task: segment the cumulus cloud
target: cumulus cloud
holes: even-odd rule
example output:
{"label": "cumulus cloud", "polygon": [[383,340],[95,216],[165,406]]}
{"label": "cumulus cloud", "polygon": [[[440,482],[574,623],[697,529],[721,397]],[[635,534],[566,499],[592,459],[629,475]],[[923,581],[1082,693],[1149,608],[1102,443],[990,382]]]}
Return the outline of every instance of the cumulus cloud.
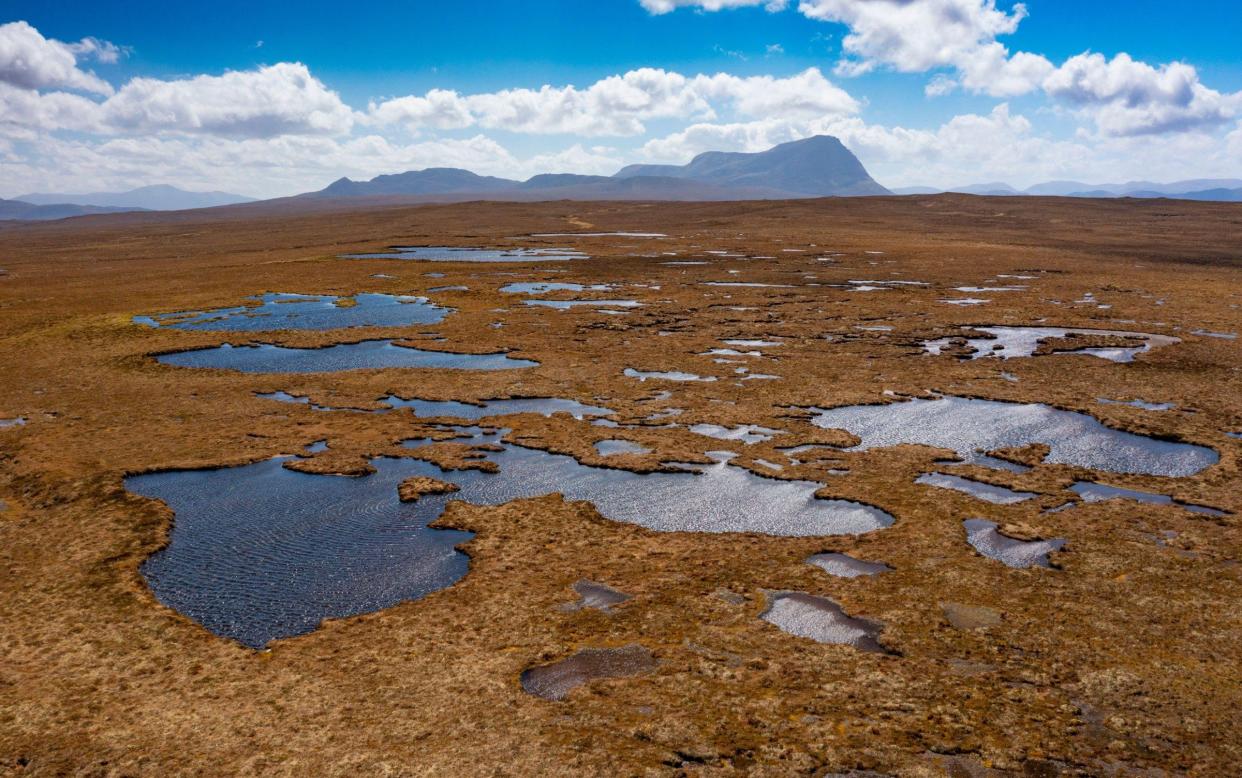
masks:
{"label": "cumulus cloud", "polygon": [[32,90],[54,88],[78,90],[107,95],[112,93],[112,87],[93,73],[79,69],[76,56],[104,53],[114,50],[119,57],[119,47],[88,38],[77,44],[69,44],[46,38],[36,29],[23,20],[0,25],[0,81],[15,87]]}
{"label": "cumulus cloud", "polygon": [[609,149],[575,146],[520,158],[496,141],[481,134],[473,137],[432,139],[402,145],[376,134],[354,137],[306,136],[236,139],[208,136],[150,137],[122,137],[100,141],[39,136],[0,142],[0,154],[12,146],[13,153],[0,155],[0,175],[10,193],[35,190],[70,191],[87,186],[98,189],[122,189],[155,181],[169,181],[190,189],[218,189],[268,197],[315,190],[344,175],[360,180],[396,171],[443,166],[466,168],[484,174],[524,179],[536,173],[548,171],[611,174],[624,162]]}
{"label": "cumulus cloud", "polygon": [[1183,131],[1218,125],[1227,122],[1242,105],[1242,92],[1226,95],[1202,85],[1195,67],[1182,63],[1171,63],[1156,67],[1134,60],[1124,52],[1109,60],[1100,54],[1088,53],[1073,57],[1046,78],[1042,85],[1049,96],[1079,107],[1092,116],[1101,132],[1115,136],[1124,136]]}
{"label": "cumulus cloud", "polygon": [[847,56],[838,63],[837,72],[855,76],[883,65],[902,72],[923,72],[938,68],[953,68],[959,73],[956,82],[940,81],[936,93],[942,93],[950,85],[995,95],[1018,95],[1032,90],[1054,67],[1040,55],[1021,52],[1013,55],[995,38],[1013,33],[1027,14],[1024,4],[1016,4],[1010,14],[995,7],[995,0],[800,0],[799,11],[811,19],[845,24],[850,30],[841,43]]}
{"label": "cumulus cloud", "polygon": [[785,79],[768,76],[740,77],[724,73],[689,77],[662,69],[644,68],[602,79],[585,88],[544,86],[539,89],[514,89],[468,96],[445,90],[432,90],[422,96],[404,96],[370,106],[368,121],[378,125],[401,124],[411,128],[459,128],[473,126],[539,134],[565,133],[586,136],[631,136],[644,133],[646,120],[663,118],[714,119],[721,110],[748,116],[777,115],[789,117],[851,114],[858,111],[860,103],[813,68]]}
{"label": "cumulus cloud", "polygon": [[164,131],[214,134],[236,137],[271,137],[288,134],[340,134],[350,131],[354,113],[301,63],[279,63],[250,71],[229,72],[219,76],[203,75],[188,79],[167,81],[147,78],[134,78],[101,105],[103,120],[108,126],[124,132]]}
{"label": "cumulus cloud", "polygon": [[671,12],[680,7],[689,7],[707,11],[717,11],[734,8],[744,7],[763,6],[770,12],[782,11],[788,4],[788,0],[640,0],[641,6],[650,13],[658,15]]}
{"label": "cumulus cloud", "polygon": [[37,131],[49,131],[63,129],[87,132],[98,130],[100,104],[80,95],[64,92],[43,93],[15,87],[0,80],[0,135],[22,135]]}
{"label": "cumulus cloud", "polygon": [[638,154],[649,162],[684,163],[698,153],[709,150],[762,151],[776,144],[820,134],[834,135],[856,154],[876,180],[889,187],[922,184],[950,186],[1001,180],[1021,187],[1046,180],[1071,179],[1098,182],[1133,180],[1138,177],[1166,180],[1194,177],[1242,176],[1242,122],[1224,138],[1205,132],[1188,132],[1170,136],[1084,137],[1061,139],[1042,135],[1031,120],[1001,103],[988,113],[958,115],[934,128],[912,128],[871,124],[856,116],[804,121],[762,120],[733,123],[698,123],[643,144]]}

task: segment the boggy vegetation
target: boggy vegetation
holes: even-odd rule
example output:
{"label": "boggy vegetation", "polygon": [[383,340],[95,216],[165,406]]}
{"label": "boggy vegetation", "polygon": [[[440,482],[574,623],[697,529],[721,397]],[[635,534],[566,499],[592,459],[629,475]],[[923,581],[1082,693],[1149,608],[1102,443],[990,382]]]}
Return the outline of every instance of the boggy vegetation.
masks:
{"label": "boggy vegetation", "polygon": [[[473,774],[872,773],[907,776],[990,770],[997,774],[1228,774],[1239,761],[1239,555],[1242,355],[1227,337],[1240,329],[1242,234],[1236,205],[942,197],[743,204],[548,203],[396,207],[309,216],[256,209],[101,217],[1,229],[0,418],[25,420],[0,429],[0,624],[0,765],[29,773]],[[230,640],[207,629],[150,586],[144,572],[175,549],[176,505],[143,496],[137,483],[196,468],[223,475],[246,467],[378,495],[333,511],[303,511],[329,539],[343,526],[362,531],[372,552],[338,565],[383,563],[391,544],[424,532],[443,561],[425,586],[387,592],[293,638]],[[535,478],[521,499],[461,502],[447,484],[487,484],[520,451],[579,470],[689,477],[684,465],[884,512],[893,523],[848,535],[666,531],[639,489],[607,510],[561,498]],[[361,293],[421,298],[454,313],[421,323],[244,332],[136,324],[132,317],[163,311],[217,311],[275,290],[351,300]],[[531,363],[503,371],[446,369],[440,358],[402,367],[274,373],[167,365],[159,356],[228,344],[306,351],[359,342]],[[338,258],[398,246],[513,247],[515,236],[584,231],[619,234],[522,239],[522,247],[575,247],[590,257],[547,261],[536,252],[501,263]],[[992,326],[1161,335],[1159,348],[1113,334],[1043,340],[1030,358],[974,359],[965,342]],[[928,409],[993,408],[1009,422],[1073,419],[1054,436],[993,434],[986,413],[939,421]],[[555,301],[633,299],[632,308],[525,306],[527,295]],[[972,306],[944,305],[962,289],[1017,287]],[[996,503],[941,484],[963,480],[1024,499]],[[441,485],[403,504],[398,485],[414,473]],[[876,419],[919,411],[905,442]],[[439,515],[429,527],[385,523],[418,510]],[[608,607],[572,607],[600,593],[581,582],[613,591]],[[1065,440],[1083,432],[1100,444],[1080,451]],[[1166,410],[1096,400],[1141,398]],[[1084,482],[1126,491],[1104,500]]]}

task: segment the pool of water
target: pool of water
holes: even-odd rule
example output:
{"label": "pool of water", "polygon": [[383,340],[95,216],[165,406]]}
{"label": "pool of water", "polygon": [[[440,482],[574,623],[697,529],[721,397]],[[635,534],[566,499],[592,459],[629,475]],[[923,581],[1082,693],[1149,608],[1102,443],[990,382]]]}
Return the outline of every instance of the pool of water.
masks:
{"label": "pool of water", "polygon": [[1141,341],[1136,346],[1088,347],[1058,353],[1088,355],[1120,363],[1132,362],[1137,355],[1161,347],[1179,343],[1180,339],[1171,336],[1127,331],[1045,327],[978,326],[969,329],[986,333],[986,337],[968,338],[943,338],[924,342],[923,347],[929,354],[938,355],[943,349],[963,340],[968,348],[974,349],[970,359],[993,358],[1008,359],[1032,357],[1043,341],[1074,335],[1123,337]]}
{"label": "pool of water", "polygon": [[[164,501],[175,513],[169,544],[144,562],[142,571],[158,599],[216,633],[258,649],[272,640],[313,631],[322,619],[369,612],[446,587],[466,573],[466,557],[453,549],[470,534],[427,529],[451,498],[486,506],[560,491],[569,500],[591,500],[604,516],[662,531],[747,532],[789,536],[859,534],[892,525],[893,517],[878,508],[843,500],[815,498],[818,482],[769,480],[729,464],[723,453],[711,465],[677,465],[675,471],[644,474],[582,465],[571,457],[499,443],[503,432],[488,434],[477,428],[455,427],[463,442],[501,449],[482,453],[500,469],[493,474],[475,470],[443,471],[432,463],[412,459],[374,458],[375,473],[358,478],[300,473],[283,467],[289,456],[232,468],[162,472],[129,477],[124,483],[131,492]],[[457,484],[458,493],[423,496],[413,504],[398,501],[399,482],[418,475]],[[405,444],[415,450],[431,443],[422,438]]]}
{"label": "pool of water", "polygon": [[807,563],[815,566],[836,577],[851,578],[877,575],[894,569],[886,564],[856,559],[845,554],[839,553],[823,553],[813,555],[807,559]]}
{"label": "pool of water", "polygon": [[844,645],[868,652],[887,653],[886,649],[876,640],[882,626],[869,620],[851,617],[833,600],[803,592],[779,592],[769,596],[768,608],[759,617],[787,633],[822,643]]}
{"label": "pool of water", "polygon": [[[485,452],[485,457],[500,468],[496,474],[472,470],[433,474],[439,479],[454,482],[461,488],[456,497],[477,504],[498,504],[515,499],[559,492],[570,500],[589,500],[608,519],[637,524],[658,531],[709,532],[751,532],[780,536],[809,536],[865,533],[892,525],[893,517],[876,507],[845,500],[815,498],[819,482],[766,479],[729,463],[730,452],[708,452],[715,461],[710,465],[674,464],[675,471],[640,474],[624,470],[583,465],[571,457],[499,442],[500,434],[487,435],[472,430],[468,443],[499,444],[502,450]],[[426,441],[413,441],[412,447],[424,446]]]}
{"label": "pool of water", "polygon": [[748,445],[764,442],[771,440],[773,436],[781,434],[781,430],[773,429],[751,424],[740,425],[730,428],[719,425],[702,423],[693,425],[688,429],[692,433],[722,440],[736,440]]}
{"label": "pool of water", "polygon": [[958,491],[994,504],[1015,504],[1037,497],[1035,493],[1015,491],[1004,487],[993,485],[954,475],[939,473],[926,473],[915,479],[917,483]]}
{"label": "pool of water", "polygon": [[1112,486],[1096,482],[1080,481],[1071,486],[1071,490],[1078,494],[1087,503],[1101,502],[1113,499],[1126,499],[1148,504],[1169,505],[1183,508],[1189,511],[1208,515],[1219,516],[1227,515],[1225,511],[1210,507],[1177,501],[1170,496]]}
{"label": "pool of water", "polygon": [[863,440],[853,451],[908,443],[951,449],[963,460],[972,461],[981,454],[998,449],[1042,443],[1051,447],[1045,461],[1113,472],[1179,477],[1197,474],[1220,459],[1214,450],[1202,446],[1166,441],[1108,428],[1088,415],[1039,404],[1022,404],[948,396],[935,399],[917,399],[880,405],[844,406],[827,410],[815,408],[812,423],[822,428],[847,430]]}
{"label": "pool of water", "polygon": [[1163,411],[1170,410],[1176,407],[1174,403],[1162,402],[1156,403],[1137,399],[1130,401],[1123,401],[1104,398],[1097,398],[1097,402],[1101,404],[1124,405],[1150,411]]}
{"label": "pool of water", "polygon": [[454,401],[434,401],[418,399],[404,399],[391,394],[383,402],[393,408],[410,408],[418,418],[451,417],[474,420],[486,417],[525,413],[536,413],[546,417],[559,413],[566,413],[579,420],[590,417],[611,415],[614,411],[603,407],[584,404],[574,400],[559,398],[521,398],[481,400],[478,405]]}
{"label": "pool of water", "polygon": [[13,428],[23,426],[27,423],[25,417],[16,417],[14,418],[0,418],[0,429]]}
{"label": "pool of water", "polygon": [[747,348],[759,348],[778,347],[784,345],[781,341],[758,339],[726,339],[722,341],[725,345]]}
{"label": "pool of water", "polygon": [[630,368],[625,368],[622,374],[628,377],[635,378],[643,382],[651,379],[681,382],[713,382],[717,380],[715,376],[702,377],[696,374],[678,371],[641,371]]}
{"label": "pool of water", "polygon": [[642,303],[632,300],[609,299],[601,300],[540,300],[526,300],[522,303],[527,306],[542,307],[565,310],[581,306],[594,306],[627,308],[640,307]]}
{"label": "pool of water", "polygon": [[438,468],[416,460],[375,459],[376,473],[358,478],[305,474],[282,467],[287,458],[216,470],[171,471],[127,477],[125,484],[129,491],[164,501],[175,513],[168,546],[152,555],[140,568],[157,598],[215,633],[258,649],[272,640],[313,631],[323,619],[371,612],[442,589],[466,575],[469,559],[453,548],[472,537],[466,532],[430,530],[426,525],[440,514],[449,497],[431,494],[414,503],[400,503],[396,486],[408,476],[440,474]]}
{"label": "pool of water", "polygon": [[1237,334],[1230,332],[1219,332],[1202,329],[1192,330],[1192,334],[1199,336],[1219,339],[1232,340],[1237,340]]}
{"label": "pool of water", "polygon": [[646,232],[622,232],[573,232],[551,233],[540,233],[532,234],[531,237],[622,237],[645,238],[663,238],[668,236],[664,233]]}
{"label": "pool of water", "polygon": [[594,446],[597,453],[602,456],[609,456],[625,454],[644,454],[652,450],[635,442],[616,439],[597,441]]}
{"label": "pool of water", "polygon": [[512,282],[500,288],[502,293],[539,295],[554,291],[571,291],[575,292],[588,291],[610,291],[613,287],[608,284],[585,285],[576,283],[562,282]]}
{"label": "pool of water", "polygon": [[202,311],[185,311],[149,316],[134,316],[133,322],[150,326],[187,330],[264,331],[291,329],[318,330],[358,327],[381,327],[439,323],[453,310],[430,303],[425,297],[362,293],[349,298],[281,293],[269,293],[250,298],[258,304]]}
{"label": "pool of water", "polygon": [[702,285],[717,287],[735,287],[758,288],[795,288],[796,285],[754,282],[739,282],[712,281],[708,282],[702,282]]}
{"label": "pool of water", "polygon": [[317,348],[298,348],[264,344],[237,346],[226,344],[220,346],[158,355],[157,360],[163,364],[185,367],[227,369],[250,373],[307,373],[386,368],[430,368],[492,371],[539,366],[537,361],[511,358],[502,353],[486,354],[463,354],[451,352],[429,351],[394,344],[391,340],[370,340]]}
{"label": "pool of water", "polygon": [[967,540],[980,554],[1014,568],[1024,568],[1034,566],[1050,568],[1049,553],[1062,548],[1067,541],[1062,538],[1048,540],[1024,541],[1007,536],[999,532],[997,523],[979,519],[968,519],[963,523],[967,533]]}
{"label": "pool of water", "polygon": [[554,261],[566,261],[590,258],[585,254],[576,250],[561,248],[513,248],[501,249],[433,246],[399,246],[387,253],[351,254],[341,256],[345,259],[386,259],[455,262],[496,263]]}

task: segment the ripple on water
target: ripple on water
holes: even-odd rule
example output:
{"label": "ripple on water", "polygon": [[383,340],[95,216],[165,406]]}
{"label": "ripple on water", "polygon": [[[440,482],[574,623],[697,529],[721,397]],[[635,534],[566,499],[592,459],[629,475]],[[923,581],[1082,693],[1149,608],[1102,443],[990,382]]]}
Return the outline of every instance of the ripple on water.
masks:
{"label": "ripple on water", "polygon": [[[500,469],[494,473],[471,470],[445,471],[421,459],[372,459],[377,472],[359,479],[288,471],[280,458],[234,468],[162,472],[126,478],[127,490],[164,501],[175,513],[169,545],[148,559],[142,570],[158,599],[215,632],[253,647],[313,630],[321,619],[369,612],[446,587],[466,573],[466,558],[453,549],[470,535],[426,529],[451,498],[486,506],[560,491],[569,500],[591,500],[605,517],[662,531],[747,532],[791,536],[857,534],[892,525],[893,517],[878,508],[848,501],[815,498],[818,482],[769,480],[729,464],[721,454],[712,465],[678,465],[678,471],[643,474],[582,465],[571,457],[500,443],[504,431],[487,435],[477,427],[454,427],[467,443],[501,449],[481,452]],[[453,495],[425,495],[412,504],[398,501],[398,484],[416,475],[446,481],[460,487]],[[429,440],[406,441],[407,448],[427,447]]]}
{"label": "ripple on water", "polygon": [[769,596],[768,608],[759,617],[787,633],[822,643],[844,645],[868,652],[888,653],[887,649],[876,639],[883,626],[869,620],[851,617],[833,600],[803,592],[777,592]]}
{"label": "ripple on water", "polygon": [[597,441],[594,445],[596,452],[601,456],[611,456],[623,454],[643,454],[648,453],[650,449],[637,443],[631,441],[615,439]]}
{"label": "ripple on water", "polygon": [[132,492],[164,501],[175,513],[168,546],[149,557],[140,569],[158,599],[215,633],[259,649],[272,640],[312,631],[324,619],[376,611],[404,600],[415,599],[452,584],[468,571],[468,559],[453,547],[471,538],[471,533],[427,529],[426,525],[440,514],[448,498],[432,494],[414,503],[400,503],[397,488],[403,479],[416,475],[439,475],[439,468],[416,460],[376,459],[376,473],[357,478],[300,473],[282,467],[287,458],[216,470],[171,471],[128,477],[124,485]]}
{"label": "ripple on water", "polygon": [[954,475],[939,473],[926,473],[916,478],[916,483],[928,485],[961,492],[991,503],[1007,505],[1019,503],[1036,497],[1036,493],[1015,491],[1010,489],[969,479]]}
{"label": "ripple on water", "polygon": [[954,450],[965,461],[972,461],[984,452],[1042,442],[1051,448],[1045,461],[1113,472],[1177,477],[1193,475],[1218,462],[1216,451],[1203,446],[1165,441],[1109,428],[1088,415],[1039,404],[1012,403],[949,396],[932,399],[917,399],[880,405],[845,406],[829,409],[812,409],[814,426],[832,429],[845,429],[863,440],[853,451],[904,444],[919,444]]}
{"label": "ripple on water", "polygon": [[[971,359],[992,358],[1008,359],[1032,357],[1043,341],[1075,335],[1130,338],[1142,341],[1140,345],[1121,347],[1087,347],[1058,353],[1089,355],[1120,363],[1129,363],[1139,354],[1161,347],[1178,343],[1180,339],[1170,336],[1126,331],[1046,327],[974,326],[970,330],[988,333],[985,337],[963,339],[967,347],[974,350]],[[923,347],[929,354],[937,355],[960,339],[949,337],[924,342]]]}

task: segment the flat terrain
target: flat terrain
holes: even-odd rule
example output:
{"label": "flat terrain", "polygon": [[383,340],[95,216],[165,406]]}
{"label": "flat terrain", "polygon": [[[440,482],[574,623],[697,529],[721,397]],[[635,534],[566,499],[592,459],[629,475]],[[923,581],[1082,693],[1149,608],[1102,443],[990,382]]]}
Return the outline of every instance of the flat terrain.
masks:
{"label": "flat terrain", "polygon": [[[1242,348],[1242,290],[1242,207],[1227,204],[939,196],[748,203],[473,203],[285,214],[259,208],[94,217],[0,228],[0,418],[27,421],[0,430],[0,770],[5,775],[966,775],[1232,775],[1242,761],[1242,479]],[[175,515],[165,504],[125,490],[128,474],[241,465],[329,442],[299,468],[364,477],[373,456],[411,456],[400,440],[445,434],[442,425],[406,412],[323,411],[255,396],[281,390],[333,408],[377,409],[387,395],[436,401],[555,396],[611,409],[616,427],[534,413],[487,421],[527,447],[571,455],[581,463],[648,472],[729,450],[732,464],[766,477],[823,483],[818,496],[868,503],[894,516],[893,526],[859,535],[780,537],[759,534],[659,532],[603,518],[591,504],[548,495],[491,507],[452,503],[435,526],[468,530],[469,574],[448,588],[253,650],[214,634],[156,599],[139,566],[168,543]],[[1000,453],[1033,466],[1025,472],[944,463],[953,453],[916,444],[849,450],[856,437],[813,425],[808,410],[939,395],[1043,404],[1091,415],[1109,428],[1215,449],[1220,461],[1192,476],[1114,475],[1042,460],[1038,448]],[[437,324],[328,331],[230,332],[144,327],[132,316],[236,306],[262,292],[423,295],[456,311]],[[228,343],[315,346],[372,339],[539,361],[539,367],[488,373],[419,368],[269,375],[165,365],[152,355]],[[1135,344],[1111,335],[1046,341],[1027,359],[969,359],[959,342],[932,356],[923,341],[961,335],[967,325],[1047,326],[1142,332],[1181,339],[1121,363],[1058,349]],[[880,625],[878,652],[790,635],[759,617],[779,590],[829,597],[849,615]],[[521,673],[582,650],[634,644],[651,651],[653,671],[584,683],[556,702],[523,691]],[[591,260],[493,264],[337,259],[394,245],[576,247]],[[1066,539],[1044,567],[1011,568],[968,545],[963,520],[988,519],[1014,540]],[[622,315],[531,306],[500,287],[518,281],[610,284],[608,291],[546,293],[545,299],[627,299],[642,303]],[[1220,510],[1218,515],[1122,499],[1060,507],[1087,477]],[[1037,495],[1017,504],[996,504],[914,479],[943,471]],[[892,567],[877,576],[834,577],[805,560],[832,551]],[[761,425],[781,433],[754,445],[691,433],[692,424]],[[609,610],[566,608],[584,578],[632,596]],[[423,452],[443,467],[468,467],[478,456],[452,440]],[[753,355],[705,354],[729,339],[780,342]],[[593,444],[611,438],[641,443],[649,452],[602,457]],[[543,232],[663,232],[669,237],[523,237]],[[683,371],[716,381],[637,380],[626,371]],[[812,456],[787,449],[829,443]]]}

